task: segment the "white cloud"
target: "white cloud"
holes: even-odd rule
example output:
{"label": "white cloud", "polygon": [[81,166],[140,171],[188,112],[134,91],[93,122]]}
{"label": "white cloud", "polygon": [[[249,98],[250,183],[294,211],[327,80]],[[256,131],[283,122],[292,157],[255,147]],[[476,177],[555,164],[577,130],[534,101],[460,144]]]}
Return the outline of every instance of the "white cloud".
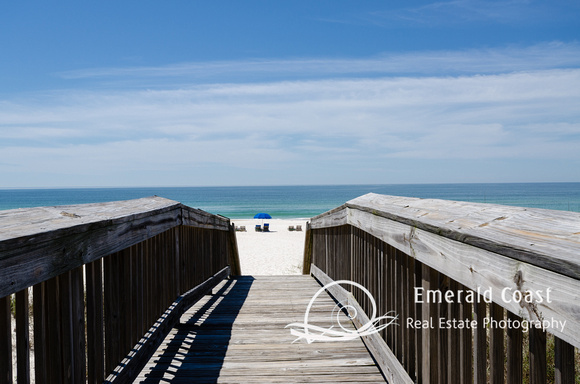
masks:
{"label": "white cloud", "polygon": [[[0,102],[0,188],[24,183],[15,175],[42,175],[43,179],[61,180],[64,185],[156,184],[146,175],[159,174],[165,184],[196,184],[193,180],[218,180],[218,175],[227,174],[233,185],[267,174],[273,183],[328,182],[374,182],[378,171],[390,169],[395,175],[411,165],[424,167],[415,180],[401,179],[400,182],[437,182],[438,161],[451,161],[458,167],[464,162],[482,161],[481,168],[469,172],[494,172],[485,165],[490,161],[502,161],[502,175],[509,173],[509,163],[530,160],[562,165],[573,176],[580,161],[580,69],[553,69],[482,75],[365,78],[361,79],[323,79],[253,83],[210,84],[151,90],[57,91]],[[537,176],[548,180],[551,174]],[[427,174],[434,180],[420,179]]]}
{"label": "white cloud", "polygon": [[[375,57],[361,58],[330,58],[250,59],[246,60],[184,63],[153,67],[103,68],[84,69],[59,73],[60,77],[71,80],[80,79],[100,79],[111,87],[107,81],[123,79],[122,86],[154,86],[165,85],[170,81],[211,82],[260,80],[269,82],[274,78],[306,79],[314,77],[404,75],[444,75],[500,73],[574,67],[580,66],[580,44],[576,42],[563,43],[555,41],[526,47],[516,46],[488,49],[473,49],[462,51],[429,51],[394,53],[387,53]],[[217,87],[214,92],[220,92]]]}

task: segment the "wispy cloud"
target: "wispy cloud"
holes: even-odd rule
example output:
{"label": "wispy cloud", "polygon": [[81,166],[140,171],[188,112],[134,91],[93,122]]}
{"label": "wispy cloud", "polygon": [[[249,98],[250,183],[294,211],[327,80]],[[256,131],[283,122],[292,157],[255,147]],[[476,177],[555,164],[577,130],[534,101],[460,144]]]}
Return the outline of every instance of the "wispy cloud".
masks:
{"label": "wispy cloud", "polygon": [[[493,180],[495,170],[486,164],[490,161],[502,163],[501,173],[512,171],[516,181],[519,177],[509,163],[542,161],[546,164],[561,164],[572,173],[580,164],[580,69],[553,69],[487,75],[437,76],[348,79],[325,79],[189,86],[179,89],[142,90],[60,91],[0,103],[0,178],[5,186],[16,183],[17,175],[34,175],[36,182],[50,176],[69,185],[148,184],[147,177],[155,177],[159,183],[182,184],[246,184],[265,183],[350,182],[379,182],[374,178],[398,175],[400,182],[452,181],[463,180],[456,170],[435,168],[441,162],[455,165],[473,162],[471,171]],[[415,172],[412,176],[398,174],[411,163]]]}
{"label": "wispy cloud", "polygon": [[572,68],[580,66],[580,43],[550,42],[528,47],[515,46],[490,49],[474,49],[462,51],[435,51],[386,54],[364,59],[334,58],[301,58],[280,60],[258,59],[231,61],[185,63],[154,67],[96,68],[63,72],[56,75],[69,80],[93,80],[105,82],[111,86],[125,87],[129,85],[150,87],[155,85],[212,83],[311,79],[345,77],[369,77],[415,75],[431,76],[436,75],[489,74],[560,68]]}
{"label": "wispy cloud", "polygon": [[[354,14],[340,18],[326,19],[326,22],[368,24],[383,27],[415,26],[422,27],[453,26],[471,23],[526,24],[531,25],[540,21],[556,21],[563,18],[574,17],[569,14],[561,13],[553,14],[553,4],[549,2],[542,2],[527,0],[452,0],[448,1],[436,1],[417,6],[403,6],[398,8]],[[559,2],[558,7],[578,12],[578,4],[573,2],[564,3]]]}

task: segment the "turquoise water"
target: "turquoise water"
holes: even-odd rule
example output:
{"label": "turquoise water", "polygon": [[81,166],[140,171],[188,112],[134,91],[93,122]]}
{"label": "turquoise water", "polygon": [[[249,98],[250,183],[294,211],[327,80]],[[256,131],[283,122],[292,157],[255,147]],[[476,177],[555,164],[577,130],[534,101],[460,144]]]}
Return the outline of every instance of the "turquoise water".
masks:
{"label": "turquoise water", "polygon": [[370,192],[391,195],[489,203],[580,212],[580,183],[504,183],[500,184],[435,184],[377,185],[303,186],[242,187],[210,187],[110,188],[56,189],[0,189],[0,210],[41,206],[65,205],[133,199],[156,195],[181,202],[186,205],[235,219],[250,218],[258,212],[268,212],[275,218],[309,218],[338,206],[349,200]]}

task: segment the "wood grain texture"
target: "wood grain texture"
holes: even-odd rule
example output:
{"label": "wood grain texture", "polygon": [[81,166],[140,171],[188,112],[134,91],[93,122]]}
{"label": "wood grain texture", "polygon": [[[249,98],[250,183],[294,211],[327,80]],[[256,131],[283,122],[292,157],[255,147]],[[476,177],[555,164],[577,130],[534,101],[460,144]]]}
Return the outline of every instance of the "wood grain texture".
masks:
{"label": "wood grain texture", "polygon": [[229,219],[188,207],[174,201],[154,196],[135,200],[70,206],[45,207],[0,211],[0,297],[10,294],[51,278],[112,253],[122,250],[180,225],[224,231],[229,231]]}
{"label": "wood grain texture", "polygon": [[[368,194],[345,203],[346,207],[392,220],[448,238],[575,278],[580,280],[580,261],[577,256],[580,245],[580,213],[498,205],[429,199],[424,199]],[[312,219],[313,223],[319,220]]]}
{"label": "wood grain texture", "polygon": [[[354,226],[380,239],[408,255],[453,279],[470,289],[492,289],[492,298],[494,302],[522,317],[531,320],[547,319],[551,321],[547,330],[576,347],[580,347],[580,281],[576,279],[545,268],[508,257],[428,231],[361,210],[348,208],[349,223]],[[543,298],[547,300],[546,293],[550,288],[550,302],[535,302],[529,305],[504,301],[501,295],[505,288],[512,292],[519,291],[524,294],[528,291],[543,291]],[[566,322],[564,331],[557,325]]]}
{"label": "wood grain texture", "polygon": [[[226,280],[192,307],[181,317],[181,321],[173,328],[137,378],[136,383],[170,382],[175,383],[310,383],[385,383],[383,377],[360,339],[346,342],[316,342],[309,344],[303,341],[294,343],[295,338],[285,326],[290,323],[303,321],[305,311],[309,301],[320,287],[311,276],[243,276]],[[325,295],[319,297],[311,313],[312,322],[322,326],[331,325],[330,316],[335,303]]]}
{"label": "wood grain texture", "polygon": [[[398,383],[412,383],[414,382],[398,359],[378,333],[363,337],[364,342],[389,382]],[[328,289],[329,293],[340,303],[351,306],[356,309],[358,315],[354,322],[357,328],[369,322],[369,318],[359,303],[350,292],[338,285],[334,285]],[[334,281],[317,267],[314,265],[311,267],[313,276],[320,281],[321,285],[325,285]]]}

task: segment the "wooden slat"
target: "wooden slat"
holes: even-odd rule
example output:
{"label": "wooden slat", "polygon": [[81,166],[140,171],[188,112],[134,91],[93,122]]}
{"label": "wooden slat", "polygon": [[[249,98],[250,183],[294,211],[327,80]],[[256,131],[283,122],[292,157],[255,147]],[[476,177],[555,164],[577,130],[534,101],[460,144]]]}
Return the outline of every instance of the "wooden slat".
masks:
{"label": "wooden slat", "polygon": [[[508,327],[506,331],[507,333],[507,382],[510,384],[521,384],[523,381],[523,334],[521,328],[512,327]],[[508,320],[515,321],[521,321],[520,317],[508,311],[507,316]]]}
{"label": "wooden slat", "polygon": [[[460,358],[460,382],[463,384],[469,384],[473,383],[473,331],[470,327],[466,327],[461,331]],[[472,303],[465,301],[461,301],[461,319],[464,321],[473,321]],[[461,284],[459,289],[463,289],[467,291]]]}
{"label": "wooden slat", "polygon": [[[457,327],[454,327],[448,330],[448,335],[449,339],[448,346],[449,350],[448,365],[448,370],[449,384],[466,384],[461,379],[461,364],[463,363],[461,353],[461,336],[462,330]],[[448,319],[461,319],[461,304],[457,302],[449,303],[449,312]],[[453,280],[450,283],[450,290],[456,293],[459,289],[459,284]]]}
{"label": "wooden slat", "polygon": [[486,316],[486,304],[481,300],[473,304],[474,314],[474,318],[477,322],[477,326],[474,330],[473,337],[473,351],[474,355],[473,358],[474,378],[473,382],[476,384],[487,384],[487,342],[486,329],[484,325],[484,319]]}
{"label": "wooden slat", "polygon": [[221,217],[188,207],[176,202],[158,197],[152,197],[127,201],[69,206],[46,207],[0,211],[0,297],[33,285],[107,255],[124,249],[181,224],[220,231],[229,231],[229,219]]}
{"label": "wooden slat", "polygon": [[47,316],[47,348],[46,352],[47,360],[46,364],[48,376],[48,383],[63,383],[62,337],[61,322],[61,307],[60,302],[61,296],[59,292],[59,276],[46,281],[46,286],[47,306],[46,310]]}
{"label": "wooden slat", "polygon": [[[423,334],[422,329],[416,329],[415,336],[416,334],[416,369],[417,373],[416,380],[417,383],[423,383],[423,368],[422,366],[424,357],[423,350]],[[415,267],[414,274],[415,278],[414,285],[417,287],[422,287],[422,278],[423,264],[416,260],[414,262]],[[423,318],[422,304],[415,300],[415,320],[422,320]]]}
{"label": "wooden slat", "polygon": [[306,275],[310,275],[310,267],[313,261],[313,250],[312,245],[313,247],[312,231],[310,226],[310,222],[307,221],[305,231],[305,241],[303,259],[303,268],[302,273]]}
{"label": "wooden slat", "polygon": [[[580,322],[578,316],[580,306],[577,295],[580,282],[576,279],[460,242],[436,234],[365,212],[356,210],[349,210],[348,219],[359,228],[377,237],[418,260],[441,272],[472,290],[491,288],[493,302],[529,320],[549,319],[548,331],[575,346],[580,346]],[[505,289],[508,294],[518,291],[524,296],[529,291],[542,293],[543,301],[536,300],[532,305],[526,305],[522,308],[515,300],[505,300],[501,297]],[[547,304],[547,293],[549,289],[551,302]],[[561,324],[567,322],[563,330]]]}
{"label": "wooden slat", "polygon": [[72,383],[85,383],[87,376],[87,369],[85,331],[85,295],[83,277],[83,268],[80,267],[70,272],[71,278],[71,335],[73,371],[72,374]]}
{"label": "wooden slat", "polygon": [[199,299],[216,285],[228,276],[230,267],[226,267],[209,279],[180,296],[176,300],[155,323],[144,336],[132,349],[127,355],[107,378],[105,382],[118,384],[132,382],[156,348],[169,331],[175,324],[186,309]]}
{"label": "wooden slat", "polygon": [[18,383],[30,383],[30,349],[29,326],[29,314],[28,289],[25,289],[16,293],[16,339],[17,373]]}
{"label": "wooden slat", "polygon": [[120,324],[120,283],[121,277],[119,273],[120,269],[120,259],[119,254],[113,254],[104,258],[104,291],[105,335],[105,372],[111,372],[122,358],[120,350],[120,341],[121,337]]}
{"label": "wooden slat", "polygon": [[102,260],[100,259],[92,263],[86,264],[87,308],[87,352],[89,364],[88,365],[88,383],[93,384],[102,383],[104,376],[104,358],[105,354],[104,345],[103,298],[102,267]]}
{"label": "wooden slat", "polygon": [[530,328],[529,333],[530,363],[530,384],[542,384],[546,383],[547,376],[546,355],[546,334],[542,329]]}
{"label": "wooden slat", "polygon": [[500,321],[503,321],[504,317],[504,311],[502,307],[494,303],[490,304],[490,310],[491,320],[498,323],[492,323],[490,327],[490,344],[489,348],[490,354],[490,380],[492,384],[502,384],[504,381],[504,360],[505,356],[504,351],[504,329],[501,325]]}
{"label": "wooden slat", "polygon": [[[293,383],[306,382],[329,383],[385,383],[383,377],[361,341],[336,342],[292,343],[295,338],[285,326],[289,323],[303,320],[306,307],[310,299],[320,287],[310,276],[245,276],[226,281],[184,314],[180,324],[173,329],[141,373],[136,382],[165,381],[176,383],[197,382],[230,383]],[[311,313],[311,320],[323,326],[331,325],[328,316],[335,303],[325,294],[319,298]]]}
{"label": "wooden slat", "polygon": [[63,383],[73,383],[73,378],[75,370],[73,355],[74,357],[73,334],[73,320],[72,297],[71,274],[72,273],[68,272],[59,276],[58,280],[59,286],[60,321],[61,335],[60,343],[62,360],[62,367]]}
{"label": "wooden slat", "polygon": [[10,304],[11,296],[0,297],[0,384],[8,384],[12,383],[12,378],[13,374],[12,369],[12,342],[11,319],[11,311]]}
{"label": "wooden slat", "polygon": [[[500,205],[402,197],[379,195],[370,193],[347,202],[345,206],[351,209],[367,212],[373,216],[379,216],[405,224],[483,249],[512,258],[580,280],[580,262],[577,257],[578,243],[580,239],[578,228],[580,213],[563,211],[505,206]],[[326,215],[319,215],[321,222],[325,219]],[[317,218],[312,219],[314,225],[318,225]]]}
{"label": "wooden slat", "polygon": [[46,283],[42,282],[33,287],[33,305],[34,327],[34,337],[35,375],[35,384],[45,384],[49,382],[47,363],[47,340],[48,324],[47,319],[48,315],[47,310],[47,302]]}
{"label": "wooden slat", "polygon": [[574,347],[567,343],[555,337],[555,384],[573,384],[575,381],[575,354]]}

